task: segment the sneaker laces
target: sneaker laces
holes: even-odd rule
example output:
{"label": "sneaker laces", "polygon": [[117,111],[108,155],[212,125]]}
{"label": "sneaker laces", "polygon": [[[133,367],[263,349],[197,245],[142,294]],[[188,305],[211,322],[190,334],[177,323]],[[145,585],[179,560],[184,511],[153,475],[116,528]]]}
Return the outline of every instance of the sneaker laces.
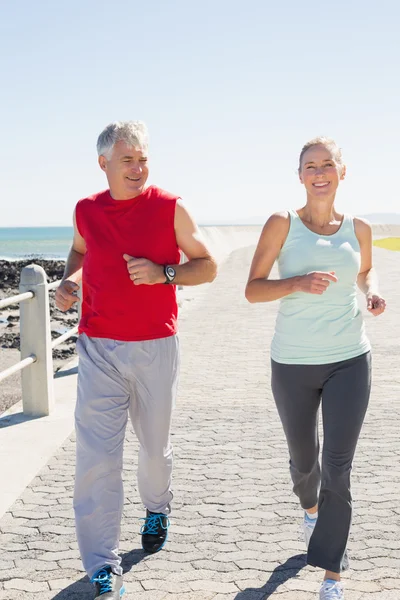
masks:
{"label": "sneaker laces", "polygon": [[103,568],[96,572],[92,579],[92,583],[98,583],[100,588],[100,594],[113,591],[112,588],[112,580],[113,572],[109,569]]}
{"label": "sneaker laces", "polygon": [[[160,527],[165,530],[169,528],[169,519],[164,515],[160,513],[150,513],[146,518],[139,519],[145,523],[141,526],[140,533],[143,535],[158,535]],[[163,524],[163,519],[166,518],[166,525]]]}
{"label": "sneaker laces", "polygon": [[330,582],[325,581],[322,586],[323,592],[323,600],[343,600],[343,588],[341,583],[337,582],[329,581]]}

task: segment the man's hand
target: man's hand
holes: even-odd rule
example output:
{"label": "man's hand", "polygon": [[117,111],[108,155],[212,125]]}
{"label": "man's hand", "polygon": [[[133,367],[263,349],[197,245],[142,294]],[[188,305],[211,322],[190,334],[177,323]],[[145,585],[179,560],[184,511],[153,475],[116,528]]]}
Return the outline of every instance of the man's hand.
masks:
{"label": "man's hand", "polygon": [[144,258],[136,258],[124,253],[123,257],[127,264],[127,269],[131,280],[133,281],[134,285],[143,285],[141,284],[150,285],[164,283],[166,278],[164,272],[164,267]]}
{"label": "man's hand", "polygon": [[367,309],[373,316],[378,316],[384,312],[386,307],[386,301],[381,297],[377,294],[368,293],[366,296],[367,300]]}
{"label": "man's hand", "polygon": [[63,280],[60,284],[56,291],[55,298],[56,305],[59,310],[65,312],[71,308],[74,303],[80,301],[76,293],[79,289],[79,285],[69,280]]}

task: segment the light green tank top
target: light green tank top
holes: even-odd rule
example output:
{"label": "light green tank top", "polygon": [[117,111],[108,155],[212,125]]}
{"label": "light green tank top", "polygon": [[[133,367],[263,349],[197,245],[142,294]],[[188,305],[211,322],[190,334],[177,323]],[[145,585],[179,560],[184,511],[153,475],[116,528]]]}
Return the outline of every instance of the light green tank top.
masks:
{"label": "light green tank top", "polygon": [[278,257],[278,267],[281,280],[313,271],[334,271],[338,279],[337,283],[331,283],[326,291],[321,295],[297,292],[281,299],[271,349],[271,358],[276,362],[288,364],[325,364],[353,358],[370,350],[370,344],[366,334],[362,315],[358,306],[356,280],[359,272],[361,260],[359,243],[355,234],[353,219],[350,215],[345,215],[340,229],[333,235],[320,235],[308,229],[294,210],[289,210],[290,226],[287,238]]}

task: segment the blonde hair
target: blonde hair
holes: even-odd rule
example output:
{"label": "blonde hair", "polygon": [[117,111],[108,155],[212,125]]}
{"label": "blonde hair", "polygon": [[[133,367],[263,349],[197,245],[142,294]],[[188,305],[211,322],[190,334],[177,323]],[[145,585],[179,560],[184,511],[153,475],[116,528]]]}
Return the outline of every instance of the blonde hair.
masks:
{"label": "blonde hair", "polygon": [[331,151],[335,159],[339,166],[343,167],[343,159],[341,150],[333,139],[324,136],[320,136],[312,139],[304,145],[301,151],[299,159],[299,165],[298,170],[300,174],[302,164],[302,160],[306,151],[310,148],[318,145],[322,145],[327,149]]}

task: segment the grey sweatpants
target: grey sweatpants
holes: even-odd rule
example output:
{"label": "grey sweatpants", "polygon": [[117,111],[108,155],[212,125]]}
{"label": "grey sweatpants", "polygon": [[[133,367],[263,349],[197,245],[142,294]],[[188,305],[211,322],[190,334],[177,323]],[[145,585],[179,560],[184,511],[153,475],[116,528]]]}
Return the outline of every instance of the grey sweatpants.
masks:
{"label": "grey sweatpants", "polygon": [[80,335],[77,346],[79,357],[78,392],[75,416],[76,436],[76,468],[74,506],[78,542],[84,567],[90,577],[105,564],[110,565],[116,573],[122,573],[118,551],[123,503],[123,485],[122,480],[123,448],[128,411],[140,445],[138,463],[138,485],[142,503],[152,512],[170,513],[173,453],[170,437],[171,416],[176,394],[179,366],[179,342],[176,336],[140,342],[123,342]]}
{"label": "grey sweatpants", "polygon": [[[358,357],[343,361],[324,365],[299,365],[283,364],[272,361],[272,390],[288,443],[290,458],[290,469],[295,493],[304,509],[310,509],[318,503],[319,511],[317,523],[309,544],[307,563],[337,573],[346,568],[346,549],[352,514],[352,499],[350,489],[350,476],[354,454],[369,400],[371,380],[371,356],[369,352]],[[319,461],[318,411],[322,399],[323,432],[322,473]]]}

